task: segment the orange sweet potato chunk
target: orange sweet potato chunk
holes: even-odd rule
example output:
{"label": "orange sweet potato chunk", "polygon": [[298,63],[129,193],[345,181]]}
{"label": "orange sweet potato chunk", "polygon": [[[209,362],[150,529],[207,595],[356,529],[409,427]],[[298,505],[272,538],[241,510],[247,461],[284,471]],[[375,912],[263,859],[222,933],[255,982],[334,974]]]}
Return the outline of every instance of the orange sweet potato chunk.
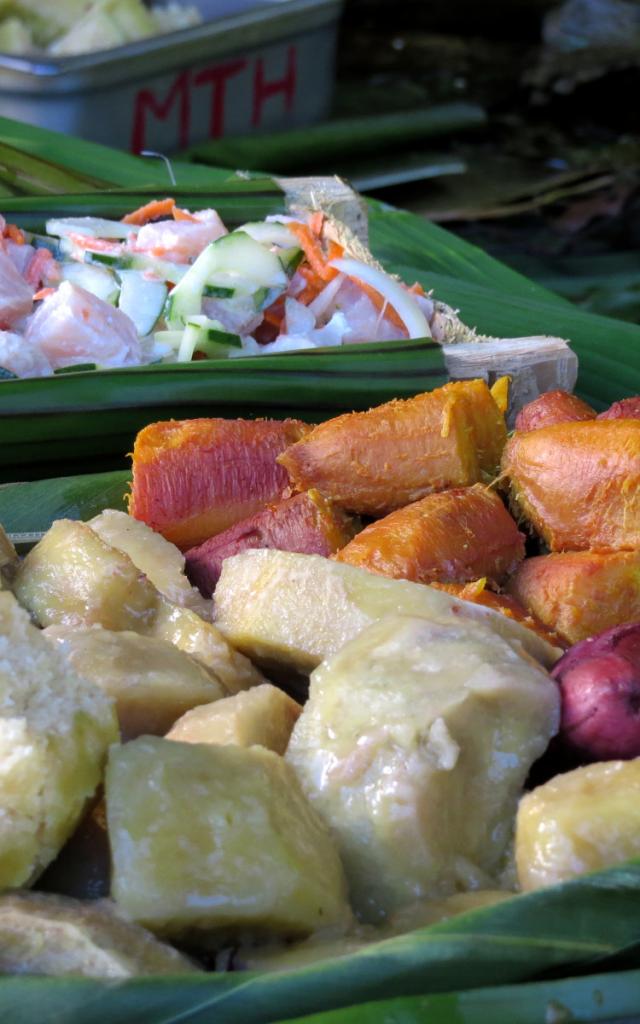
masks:
{"label": "orange sweet potato chunk", "polygon": [[527,559],[519,568],[509,582],[507,590],[530,613],[569,644],[573,644],[615,626],[640,620],[640,551],[599,552],[594,550],[553,554]]}
{"label": "orange sweet potato chunk", "polygon": [[207,598],[212,595],[221,572],[224,559],[248,549],[269,548],[306,554],[331,555],[348,542],[354,534],[353,520],[342,510],[331,504],[316,491],[297,494],[267,506],[255,514],[186,552],[186,571],[190,580]]}
{"label": "orange sweet potato chunk", "polygon": [[449,583],[432,583],[434,587],[445,591],[461,599],[489,607],[509,618],[520,623],[533,631],[546,641],[556,647],[562,646],[560,639],[556,633],[543,625],[541,621],[527,611],[522,604],[509,594],[496,592],[487,588],[487,579],[483,578],[465,584]]}
{"label": "orange sweet potato chunk", "polygon": [[480,483],[468,488],[456,488],[429,495],[369,525],[337,553],[336,560],[386,576],[423,583],[438,581],[465,582],[484,576],[498,583],[513,572],[524,556],[524,538],[498,496]]}
{"label": "orange sweet potato chunk", "polygon": [[541,428],[555,423],[592,420],[596,418],[596,412],[586,403],[576,396],[564,390],[558,389],[552,391],[544,392],[521,409],[517,416],[515,423],[516,430],[524,432]]}
{"label": "orange sweet potato chunk", "polygon": [[506,438],[504,418],[484,380],[452,382],[439,389],[404,400],[395,400],[367,411],[342,415],[321,424],[280,456],[278,460],[287,470],[296,490],[316,489],[351,512],[380,517],[434,492],[453,487],[464,487],[495,474]]}
{"label": "orange sweet potato chunk", "polygon": [[516,518],[527,520],[542,537],[552,551],[596,549],[620,550],[640,548],[640,420],[612,419],[557,424],[525,433],[516,432],[508,442],[503,455],[503,471],[510,484],[510,502]]}
{"label": "orange sweet potato chunk", "polygon": [[298,420],[229,420],[217,418],[152,423],[137,434],[133,454],[133,477],[129,511],[132,516],[143,521],[182,549],[196,545],[256,512],[268,502],[277,500],[288,485],[287,472],[275,461],[278,455],[305,435],[309,428]]}

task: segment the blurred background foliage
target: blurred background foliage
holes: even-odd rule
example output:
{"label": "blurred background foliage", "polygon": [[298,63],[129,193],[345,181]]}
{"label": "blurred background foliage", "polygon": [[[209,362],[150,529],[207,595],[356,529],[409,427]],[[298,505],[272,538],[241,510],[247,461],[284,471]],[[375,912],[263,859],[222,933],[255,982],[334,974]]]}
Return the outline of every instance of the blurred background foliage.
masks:
{"label": "blurred background foliage", "polygon": [[327,170],[343,174],[363,191],[438,222],[586,309],[638,322],[640,318],[640,115],[640,3],[629,0],[496,0],[481,5],[475,0],[347,0],[340,33],[335,100],[331,121],[314,129],[262,139],[225,140],[196,147],[188,156],[198,161],[287,173]]}

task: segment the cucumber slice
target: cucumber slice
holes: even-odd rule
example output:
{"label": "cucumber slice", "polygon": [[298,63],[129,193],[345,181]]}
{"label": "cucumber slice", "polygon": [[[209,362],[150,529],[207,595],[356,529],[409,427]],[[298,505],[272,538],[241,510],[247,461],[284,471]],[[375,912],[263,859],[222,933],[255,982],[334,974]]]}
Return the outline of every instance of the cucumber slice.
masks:
{"label": "cucumber slice", "polygon": [[210,285],[235,288],[239,294],[252,294],[260,288],[286,287],[287,277],[277,256],[243,232],[233,232],[209,244],[202,252],[170,294],[165,314],[170,327],[179,327],[195,314],[199,315],[205,286]]}
{"label": "cucumber slice", "polygon": [[178,362],[190,362],[195,352],[200,352],[211,358],[228,356],[231,349],[242,349],[242,339],[237,335],[226,331],[221,323],[216,320],[211,320],[204,316],[199,315],[190,318],[186,324],[177,357]]}
{"label": "cucumber slice", "polygon": [[27,241],[37,249],[42,248],[47,249],[53,256],[58,261],[67,254],[67,247],[62,246],[62,241],[48,236],[35,233],[25,233],[25,237]]}
{"label": "cucumber slice", "polygon": [[47,234],[59,237],[64,237],[74,234],[79,234],[106,239],[127,239],[132,233],[136,233],[139,229],[137,226],[101,218],[89,217],[78,217],[76,218],[52,218],[47,221],[45,227]]}
{"label": "cucumber slice", "polygon": [[299,247],[293,247],[288,249],[284,249],[278,252],[278,257],[285,271],[290,278],[294,273],[302,261],[304,253]]}
{"label": "cucumber slice", "polygon": [[256,313],[268,308],[282,293],[283,289],[282,288],[261,288],[256,291],[253,296]]}
{"label": "cucumber slice", "polygon": [[168,346],[177,351],[183,338],[184,330],[163,330],[154,332],[154,341],[160,344]]}
{"label": "cucumber slice", "polygon": [[232,298],[235,294],[235,289],[231,287],[227,287],[218,285],[205,285],[202,294],[204,298]]}
{"label": "cucumber slice", "polygon": [[136,253],[131,256],[127,266],[132,269],[151,272],[158,279],[175,284],[181,280],[190,268],[189,264],[179,264],[146,254]]}
{"label": "cucumber slice", "polygon": [[118,306],[133,322],[138,334],[143,337],[151,333],[162,313],[167,295],[167,285],[161,281],[148,279],[139,270],[121,270],[119,274],[121,285]]}
{"label": "cucumber slice", "polygon": [[106,302],[114,304],[117,299],[120,287],[111,271],[101,266],[77,262],[63,263],[61,268],[62,278],[80,287]]}
{"label": "cucumber slice", "polygon": [[293,247],[298,247],[296,236],[284,224],[276,222],[249,222],[239,227],[238,231],[246,233],[255,240],[264,245],[275,245],[287,249]]}
{"label": "cucumber slice", "polygon": [[116,256],[104,253],[84,251],[84,262],[90,264],[95,264],[108,267],[118,271],[128,268],[132,266],[132,257],[128,255],[124,255]]}

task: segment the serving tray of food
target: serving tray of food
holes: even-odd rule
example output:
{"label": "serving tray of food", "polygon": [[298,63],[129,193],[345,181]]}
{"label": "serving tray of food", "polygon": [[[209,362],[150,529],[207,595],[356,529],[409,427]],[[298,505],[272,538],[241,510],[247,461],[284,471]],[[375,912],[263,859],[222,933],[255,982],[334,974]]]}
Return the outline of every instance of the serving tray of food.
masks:
{"label": "serving tray of food", "polygon": [[635,1010],[640,907],[639,826],[635,807],[640,741],[632,697],[637,673],[640,424],[637,399],[622,400],[600,413],[565,390],[546,391],[521,409],[508,436],[508,381],[471,378],[311,426],[295,418],[167,420],[149,424],[136,437],[127,512],[92,479],[73,518],[53,514],[35,537],[19,533],[3,500],[55,492],[55,480],[0,489],[0,520],[29,552],[18,558],[7,533],[1,534],[2,687],[9,705],[0,721],[10,747],[0,798],[11,810],[0,831],[0,966],[7,977],[0,978],[0,1009],[11,1021],[202,1020],[272,1022],[315,1014],[313,1020],[487,1020],[567,1019],[606,1021]]}

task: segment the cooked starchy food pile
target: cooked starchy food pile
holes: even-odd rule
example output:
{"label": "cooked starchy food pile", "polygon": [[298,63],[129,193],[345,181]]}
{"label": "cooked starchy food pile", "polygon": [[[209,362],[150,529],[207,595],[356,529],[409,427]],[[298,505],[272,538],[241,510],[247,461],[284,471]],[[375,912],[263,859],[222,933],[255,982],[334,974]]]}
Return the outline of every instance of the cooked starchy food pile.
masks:
{"label": "cooked starchy food pile", "polygon": [[59,0],[54,4],[45,5],[34,0],[9,0],[2,4],[0,24],[0,52],[24,55],[44,53],[54,57],[62,57],[109,49],[152,36],[199,24],[203,18],[195,5],[178,2],[158,2],[148,6],[141,0]]}
{"label": "cooked starchy food pile", "polygon": [[639,436],[636,402],[618,403],[600,416],[571,394],[547,393],[522,410],[510,438],[504,420],[505,384],[471,380],[313,426],[298,421],[205,419],[149,424],[135,440],[129,514],[107,509],[86,523],[59,519],[22,559],[0,534],[0,971],[116,977],[203,969],[231,950],[233,965],[265,970],[347,952],[382,938],[640,856],[640,588]]}

